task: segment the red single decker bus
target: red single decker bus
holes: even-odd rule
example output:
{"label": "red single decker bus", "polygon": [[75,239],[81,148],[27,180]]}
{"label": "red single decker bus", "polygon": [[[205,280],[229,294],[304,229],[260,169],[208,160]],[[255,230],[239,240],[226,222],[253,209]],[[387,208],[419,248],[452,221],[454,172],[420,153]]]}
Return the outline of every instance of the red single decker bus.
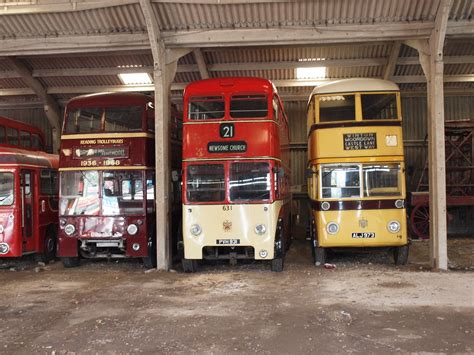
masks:
{"label": "red single decker bus", "polygon": [[39,261],[47,262],[54,258],[56,247],[56,239],[58,224],[58,185],[57,180],[58,156],[42,152],[44,144],[44,138],[41,131],[29,125],[1,117],[0,122],[0,257],[18,257],[34,253]]}
{"label": "red single decker bus", "polygon": [[155,183],[154,112],[153,99],[146,95],[135,93],[103,93],[77,97],[69,101],[66,108],[62,132],[60,154],[60,198],[59,211],[60,219],[59,242],[59,255],[65,267],[79,266],[80,258],[116,258],[135,257],[142,258],[147,269],[153,267],[156,261],[155,212]]}
{"label": "red single decker bus", "polygon": [[268,79],[236,77],[204,80],[188,84],[184,94],[183,144],[183,244],[184,248],[183,269],[187,272],[195,272],[198,259],[228,259],[233,263],[240,259],[271,260],[272,271],[282,271],[285,252],[289,245],[290,225],[290,190],[289,135],[288,123],[281,101],[273,84]]}

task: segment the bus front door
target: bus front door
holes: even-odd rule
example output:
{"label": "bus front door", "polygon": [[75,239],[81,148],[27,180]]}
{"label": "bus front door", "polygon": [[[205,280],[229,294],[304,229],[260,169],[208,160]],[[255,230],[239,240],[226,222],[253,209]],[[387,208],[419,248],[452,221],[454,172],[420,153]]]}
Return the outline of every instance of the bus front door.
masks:
{"label": "bus front door", "polygon": [[33,186],[34,176],[34,172],[30,170],[22,170],[21,173],[20,185],[21,195],[21,222],[23,253],[31,252],[35,250],[35,244],[33,236],[34,216],[33,217],[34,207]]}

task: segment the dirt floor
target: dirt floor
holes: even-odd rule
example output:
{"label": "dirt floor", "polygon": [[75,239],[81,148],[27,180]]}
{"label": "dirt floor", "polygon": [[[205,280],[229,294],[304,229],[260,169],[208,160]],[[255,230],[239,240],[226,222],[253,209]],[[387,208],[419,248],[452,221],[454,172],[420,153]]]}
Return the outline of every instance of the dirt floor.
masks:
{"label": "dirt floor", "polygon": [[80,268],[65,270],[59,261],[43,268],[30,259],[0,261],[0,353],[22,353],[180,353],[324,353],[358,352],[369,353],[406,352],[435,352],[439,353],[474,352],[474,238],[449,241],[451,271],[441,273],[429,271],[427,263],[428,243],[413,242],[409,265],[396,268],[385,254],[335,254],[330,261],[337,266],[331,270],[312,266],[309,245],[304,241],[295,241],[290,249],[284,273],[271,273],[267,264],[254,263],[232,267],[227,265],[204,265],[198,274],[182,274],[177,266],[177,272],[146,272],[138,261],[84,262]]}

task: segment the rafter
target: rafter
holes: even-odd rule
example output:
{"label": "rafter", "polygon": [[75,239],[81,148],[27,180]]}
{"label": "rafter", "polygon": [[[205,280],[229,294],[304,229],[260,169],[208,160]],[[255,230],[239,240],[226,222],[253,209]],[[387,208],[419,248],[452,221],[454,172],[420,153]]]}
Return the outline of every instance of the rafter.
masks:
{"label": "rafter", "polygon": [[400,52],[401,42],[397,41],[393,43],[391,51],[389,56],[387,65],[384,72],[384,79],[387,80],[391,78],[394,75],[398,57]]}
{"label": "rafter", "polygon": [[209,78],[209,74],[205,60],[203,55],[200,49],[196,48],[193,52],[198,68],[198,69],[200,73],[201,79],[207,79]]}
{"label": "rafter", "polygon": [[48,94],[46,89],[39,80],[33,77],[30,70],[20,59],[10,57],[5,60],[12,66],[22,79],[31,89],[37,96],[43,100],[45,113],[52,128],[53,134],[53,150],[56,151],[59,147],[59,140],[61,116],[61,110],[53,98]]}

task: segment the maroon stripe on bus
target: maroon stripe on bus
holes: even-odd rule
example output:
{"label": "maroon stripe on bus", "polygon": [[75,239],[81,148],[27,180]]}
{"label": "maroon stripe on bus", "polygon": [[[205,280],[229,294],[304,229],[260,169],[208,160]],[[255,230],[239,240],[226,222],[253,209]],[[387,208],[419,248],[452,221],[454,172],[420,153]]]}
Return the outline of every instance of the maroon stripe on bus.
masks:
{"label": "maroon stripe on bus", "polygon": [[[387,209],[397,209],[395,202],[400,199],[384,199],[382,200],[361,200],[341,201],[320,201],[310,200],[310,203],[313,210],[320,211],[324,211],[321,206],[323,202],[326,202],[330,204],[328,211],[359,210]],[[405,206],[405,200],[401,200],[403,201],[403,206]]]}
{"label": "maroon stripe on bus", "polygon": [[378,121],[374,122],[369,121],[365,121],[359,122],[356,121],[352,122],[330,123],[325,123],[313,124],[310,130],[309,137],[314,130],[334,128],[358,127],[369,127],[388,126],[392,126],[397,127],[401,126],[401,121],[388,121],[382,122]]}

